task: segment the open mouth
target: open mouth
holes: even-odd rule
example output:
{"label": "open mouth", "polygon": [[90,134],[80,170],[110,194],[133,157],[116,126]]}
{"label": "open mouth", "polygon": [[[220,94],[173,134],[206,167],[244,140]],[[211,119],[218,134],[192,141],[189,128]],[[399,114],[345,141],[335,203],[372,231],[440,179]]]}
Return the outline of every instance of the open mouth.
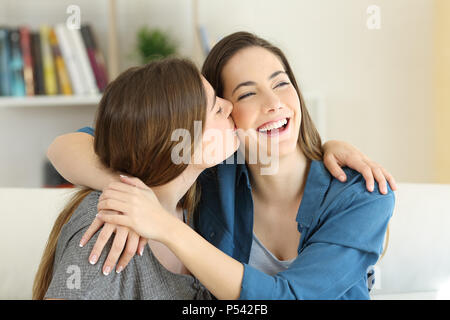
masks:
{"label": "open mouth", "polygon": [[260,133],[266,134],[269,136],[278,135],[286,131],[289,126],[290,122],[290,118],[284,118],[279,120],[270,122],[262,125],[263,126],[258,127],[257,131]]}

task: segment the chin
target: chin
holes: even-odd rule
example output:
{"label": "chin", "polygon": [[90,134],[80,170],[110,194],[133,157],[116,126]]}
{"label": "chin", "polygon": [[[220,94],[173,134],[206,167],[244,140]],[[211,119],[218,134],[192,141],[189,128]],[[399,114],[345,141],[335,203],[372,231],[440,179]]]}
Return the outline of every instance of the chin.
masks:
{"label": "chin", "polygon": [[283,143],[279,144],[278,150],[278,154],[279,158],[281,158],[289,155],[296,152],[297,148],[297,141],[289,143]]}

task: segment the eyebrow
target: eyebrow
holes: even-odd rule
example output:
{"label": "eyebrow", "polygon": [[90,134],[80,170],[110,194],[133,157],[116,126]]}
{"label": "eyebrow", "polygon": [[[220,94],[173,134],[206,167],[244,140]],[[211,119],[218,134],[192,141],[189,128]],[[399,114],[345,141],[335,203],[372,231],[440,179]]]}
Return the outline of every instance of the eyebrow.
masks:
{"label": "eyebrow", "polygon": [[[232,91],[232,95],[234,94],[236,90],[243,86],[250,86],[255,85],[257,84],[253,81],[245,81],[247,82],[243,82],[236,86],[236,88]],[[268,77],[268,80],[270,80],[283,73],[286,74],[286,72],[281,70],[277,71],[276,71]]]}

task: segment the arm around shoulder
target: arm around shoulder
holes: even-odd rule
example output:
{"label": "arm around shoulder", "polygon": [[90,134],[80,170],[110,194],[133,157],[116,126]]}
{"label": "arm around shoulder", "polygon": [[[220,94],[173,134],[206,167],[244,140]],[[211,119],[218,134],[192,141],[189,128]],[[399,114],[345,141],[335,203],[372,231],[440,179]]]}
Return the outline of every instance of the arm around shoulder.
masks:
{"label": "arm around shoulder", "polygon": [[118,181],[118,174],[111,171],[102,164],[94,151],[94,136],[83,132],[77,132],[59,136],[52,142],[47,151],[47,157],[55,168],[65,179],[74,184],[86,186],[97,190],[101,190],[113,181]]}

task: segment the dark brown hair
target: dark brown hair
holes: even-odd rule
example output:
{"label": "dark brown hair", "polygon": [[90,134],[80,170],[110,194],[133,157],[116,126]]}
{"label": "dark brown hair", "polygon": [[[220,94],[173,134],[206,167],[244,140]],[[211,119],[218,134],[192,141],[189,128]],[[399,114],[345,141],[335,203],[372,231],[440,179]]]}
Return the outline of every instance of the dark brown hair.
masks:
{"label": "dark brown hair", "polygon": [[[94,140],[94,149],[102,163],[111,170],[123,172],[138,178],[151,187],[165,184],[179,176],[186,168],[188,164],[175,164],[170,160],[173,146],[183,142],[185,149],[194,150],[194,142],[202,139],[191,139],[187,146],[188,140],[180,142],[171,140],[171,134],[176,129],[185,129],[194,137],[194,121],[205,122],[207,100],[201,76],[194,64],[187,60],[172,58],[152,62],[141,67],[133,67],[124,72],[108,85],[99,104],[96,119],[96,132]],[[82,201],[93,190],[84,188],[75,194],[58,217],[49,236],[33,286],[32,299],[43,299],[52,279],[53,266],[57,242],[62,228],[69,220],[73,213]],[[194,183],[179,204],[188,211],[188,218],[192,215],[199,196]]]}
{"label": "dark brown hair", "polygon": [[298,143],[307,158],[314,160],[322,160],[323,155],[321,138],[308,112],[302,95],[290,66],[283,52],[277,47],[265,40],[251,33],[245,32],[236,32],[220,40],[212,49],[208,55],[203,65],[202,73],[216,91],[217,96],[223,97],[223,83],[222,70],[229,60],[240,50],[250,47],[260,47],[270,51],[279,58],[291,82],[298,94],[300,100],[301,112],[301,123]]}

